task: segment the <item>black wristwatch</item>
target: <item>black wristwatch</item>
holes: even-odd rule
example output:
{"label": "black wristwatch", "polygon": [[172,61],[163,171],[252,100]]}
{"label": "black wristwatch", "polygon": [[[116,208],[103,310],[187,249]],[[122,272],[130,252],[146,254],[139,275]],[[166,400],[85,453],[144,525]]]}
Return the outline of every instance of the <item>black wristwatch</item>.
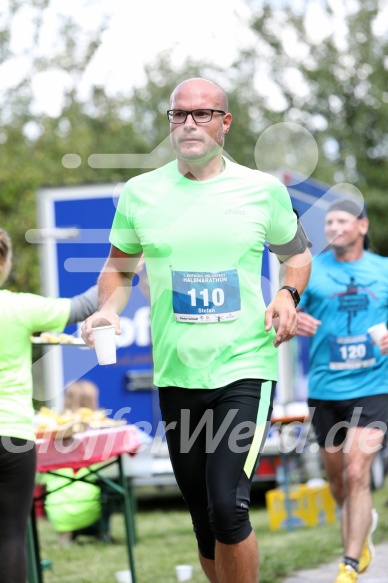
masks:
{"label": "black wristwatch", "polygon": [[300,297],[298,292],[296,288],[289,286],[285,285],[287,286],[282,286],[279,290],[285,289],[289,291],[294,301],[295,307],[297,307],[300,301]]}

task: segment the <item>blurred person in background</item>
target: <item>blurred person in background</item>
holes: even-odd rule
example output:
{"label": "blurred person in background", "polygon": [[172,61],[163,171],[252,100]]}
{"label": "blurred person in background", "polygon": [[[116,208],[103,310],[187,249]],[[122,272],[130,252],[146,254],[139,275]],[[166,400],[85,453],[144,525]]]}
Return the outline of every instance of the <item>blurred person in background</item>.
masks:
{"label": "blurred person in background", "polygon": [[[0,321],[1,326],[0,343],[0,559],[1,581],[12,583],[25,583],[27,575],[26,541],[27,523],[32,505],[36,462],[35,437],[33,424],[34,412],[32,401],[32,355],[31,334],[43,331],[62,331],[67,325],[82,321],[96,309],[97,303],[96,286],[73,298],[51,298],[29,293],[16,293],[6,289],[0,289]],[[12,242],[6,231],[0,229],[0,288],[4,286],[12,267]]]}
{"label": "blurred person in background", "polygon": [[341,509],[342,534],[344,554],[335,583],[355,583],[359,573],[365,572],[373,558],[372,534],[377,526],[377,513],[372,507],[370,480],[372,462],[383,441],[388,420],[388,334],[384,335],[379,344],[374,345],[367,329],[378,323],[388,321],[388,259],[368,251],[368,220],[363,201],[344,198],[333,203],[326,212],[325,233],[331,248],[313,259],[311,279],[302,296],[298,316],[298,335],[310,337],[310,354],[308,404],[313,413],[312,420],[324,465],[333,496]]}

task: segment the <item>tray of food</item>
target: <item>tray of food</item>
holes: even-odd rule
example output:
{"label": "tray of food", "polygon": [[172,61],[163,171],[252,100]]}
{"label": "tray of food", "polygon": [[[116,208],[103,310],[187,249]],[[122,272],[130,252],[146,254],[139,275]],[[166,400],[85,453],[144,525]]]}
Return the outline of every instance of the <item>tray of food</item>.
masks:
{"label": "tray of food", "polygon": [[36,438],[63,439],[71,437],[75,434],[84,432],[90,429],[100,429],[125,425],[127,420],[123,419],[117,420],[108,417],[104,409],[93,410],[86,407],[82,407],[74,411],[66,411],[60,414],[49,408],[44,406],[39,411],[35,416],[34,422]]}
{"label": "tray of food", "polygon": [[86,347],[87,346],[84,341],[80,338],[75,336],[63,333],[59,334],[55,334],[50,332],[43,332],[38,336],[30,336],[32,344],[45,345],[65,345],[82,346]]}

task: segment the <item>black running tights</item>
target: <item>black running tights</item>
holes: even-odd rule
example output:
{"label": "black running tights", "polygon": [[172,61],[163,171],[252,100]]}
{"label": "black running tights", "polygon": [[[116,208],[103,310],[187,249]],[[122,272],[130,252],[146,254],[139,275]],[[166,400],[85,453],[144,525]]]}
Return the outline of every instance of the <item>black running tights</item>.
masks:
{"label": "black running tights", "polygon": [[7,583],[26,583],[27,575],[26,537],[27,525],[32,503],[36,462],[36,455],[35,444],[31,441],[0,436],[0,573],[0,580]]}

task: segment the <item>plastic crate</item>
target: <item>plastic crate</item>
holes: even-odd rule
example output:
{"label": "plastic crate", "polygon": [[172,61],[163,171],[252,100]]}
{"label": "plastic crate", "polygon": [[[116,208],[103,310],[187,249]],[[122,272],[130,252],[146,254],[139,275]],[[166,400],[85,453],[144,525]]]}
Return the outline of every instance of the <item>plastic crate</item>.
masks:
{"label": "plastic crate", "polygon": [[337,520],[336,508],[336,504],[331,494],[328,483],[320,485],[310,486],[300,484],[289,486],[287,500],[284,489],[280,488],[272,490],[266,492],[266,504],[269,517],[269,528],[273,531],[292,528],[308,526],[315,526],[328,523],[333,523]]}

